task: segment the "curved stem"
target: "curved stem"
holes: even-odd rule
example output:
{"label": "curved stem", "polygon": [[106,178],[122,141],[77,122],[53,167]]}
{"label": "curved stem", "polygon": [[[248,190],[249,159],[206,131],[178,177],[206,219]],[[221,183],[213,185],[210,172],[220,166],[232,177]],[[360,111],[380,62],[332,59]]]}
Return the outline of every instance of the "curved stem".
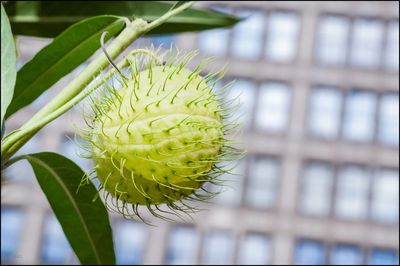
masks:
{"label": "curved stem", "polygon": [[151,52],[147,50],[143,49],[136,49],[127,55],[117,66],[117,68],[112,68],[106,73],[102,79],[96,81],[61,107],[41,119],[36,121],[34,125],[27,126],[23,126],[12,135],[11,135],[9,139],[5,141],[1,148],[2,153],[3,155],[3,150],[7,152],[6,158],[13,154],[34,135],[38,131],[44,126],[69,110],[89,95],[118,71],[119,68],[123,68],[129,65],[129,58],[139,54],[144,54],[154,59],[159,63],[161,63],[159,59]]}

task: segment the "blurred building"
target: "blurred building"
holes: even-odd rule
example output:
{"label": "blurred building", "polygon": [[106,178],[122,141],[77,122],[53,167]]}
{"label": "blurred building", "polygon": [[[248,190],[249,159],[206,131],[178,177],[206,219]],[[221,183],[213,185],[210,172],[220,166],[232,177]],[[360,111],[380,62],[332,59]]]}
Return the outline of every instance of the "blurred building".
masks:
{"label": "blurred building", "polygon": [[[207,6],[248,18],[232,29],[219,29],[203,32],[160,37],[141,40],[168,46],[170,42],[185,50],[199,49],[203,54],[217,56],[216,65],[221,66],[228,61],[230,69],[223,82],[237,79],[229,97],[240,95],[242,120],[245,128],[241,138],[249,153],[239,164],[237,171],[243,173],[243,178],[227,176],[232,181],[207,209],[195,215],[193,221],[173,224],[155,220],[156,227],[150,227],[140,222],[128,221],[117,215],[112,215],[117,261],[121,264],[399,264],[399,2],[257,2],[245,1],[240,2],[199,2],[198,6]],[[2,185],[1,207],[1,263],[30,264],[68,264],[77,262],[59,225],[35,180],[28,162],[18,162],[8,170],[9,181]],[[78,157],[75,144],[65,137],[74,135],[70,124],[79,118],[79,111],[73,111],[49,125],[26,145],[21,152],[35,152],[43,150],[58,151],[75,160],[86,170],[91,163]],[[48,91],[28,108],[13,117],[7,125],[9,130],[16,128],[56,92]],[[21,39],[21,64],[45,44],[41,39]],[[55,86],[62,87],[72,78],[67,76]]]}

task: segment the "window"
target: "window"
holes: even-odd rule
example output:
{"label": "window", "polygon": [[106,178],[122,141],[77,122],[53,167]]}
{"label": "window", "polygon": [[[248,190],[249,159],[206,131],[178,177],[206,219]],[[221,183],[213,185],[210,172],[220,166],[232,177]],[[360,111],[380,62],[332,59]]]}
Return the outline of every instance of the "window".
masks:
{"label": "window", "polygon": [[69,263],[73,255],[72,250],[70,246],[58,221],[54,215],[52,215],[47,218],[43,232],[43,240],[41,252],[41,259],[43,263],[48,264],[65,264]]}
{"label": "window", "polygon": [[398,70],[399,68],[399,21],[392,21],[391,23],[390,21],[387,31],[387,44],[385,58],[386,63],[386,67],[389,69]]}
{"label": "window", "polygon": [[235,121],[241,125],[246,129],[249,129],[251,125],[252,111],[254,103],[255,95],[255,84],[252,82],[247,80],[239,79],[233,84],[232,88],[228,89],[228,94],[227,99],[231,104],[229,105],[233,106],[238,105],[240,109],[235,112],[238,114],[230,118],[229,121]]}
{"label": "window", "polygon": [[362,219],[366,218],[368,207],[369,176],[369,173],[366,168],[360,166],[352,165],[340,168],[338,175],[337,188],[335,210],[336,215],[341,218],[352,219]]}
{"label": "window", "polygon": [[274,206],[276,202],[278,194],[278,179],[279,175],[280,167],[278,160],[273,158],[267,157],[260,157],[254,158],[251,161],[245,194],[245,200],[247,205],[252,207],[259,208],[266,208]]}
{"label": "window", "polygon": [[198,38],[199,38],[198,45],[200,50],[205,53],[209,55],[221,56],[226,56],[227,54],[228,47],[229,41],[229,35],[230,31],[226,29],[213,29],[215,30],[210,30],[199,33]]}
{"label": "window", "polygon": [[311,94],[310,98],[309,117],[309,129],[312,134],[316,136],[329,139],[334,138],[337,136],[340,125],[341,105],[342,103],[341,92],[334,88],[325,86],[321,86],[314,89]]}
{"label": "window", "polygon": [[349,21],[346,17],[328,15],[320,18],[319,25],[316,35],[317,33],[316,55],[319,63],[330,65],[344,65],[346,61],[347,46],[349,35]]}
{"label": "window", "polygon": [[399,94],[392,94],[382,95],[379,113],[379,125],[378,138],[380,142],[387,145],[398,146],[399,144]]}
{"label": "window", "polygon": [[2,204],[1,213],[1,262],[10,262],[14,260],[19,254],[17,253],[21,239],[22,228],[23,222],[23,214],[21,210],[14,208],[5,207]]}
{"label": "window", "polygon": [[218,230],[213,230],[208,233],[204,240],[203,247],[203,264],[214,265],[229,264],[233,264],[234,241],[233,237],[228,231]]}
{"label": "window", "polygon": [[275,132],[279,132],[285,129],[287,125],[288,121],[290,105],[290,93],[288,85],[283,83],[273,82],[269,82],[262,85],[260,89],[260,94],[259,96],[255,123],[257,129]]}
{"label": "window", "polygon": [[185,265],[196,264],[197,252],[198,248],[199,236],[195,229],[191,227],[181,226],[179,227],[175,227],[170,231],[169,236],[168,245],[166,253],[166,259],[165,264],[172,265],[182,264]]}
{"label": "window", "polygon": [[262,42],[263,32],[265,21],[265,17],[264,13],[256,11],[250,10],[240,10],[236,16],[247,18],[240,22],[235,26],[233,30],[232,51],[232,55],[238,58],[254,60],[259,58],[261,54],[262,48]]}
{"label": "window", "polygon": [[383,37],[383,29],[384,25],[382,21],[378,20],[370,19],[364,19],[360,18],[354,20],[353,37],[351,47],[351,64],[356,67],[371,68],[376,68],[380,65],[381,53]]}
{"label": "window", "polygon": [[[220,56],[226,56],[228,52],[229,41],[231,30],[225,29],[216,29],[204,31],[198,34],[198,46],[201,51],[209,55]],[[215,5],[211,5],[207,7],[219,12],[231,14],[230,8],[226,6]]]}
{"label": "window", "polygon": [[368,262],[369,265],[398,265],[399,261],[398,254],[395,253],[397,252],[393,250],[379,249],[373,249],[369,255]]}
{"label": "window", "polygon": [[372,218],[376,221],[386,223],[398,223],[399,215],[399,170],[382,169],[377,171],[375,176],[374,183],[372,187],[372,195],[371,212]]}
{"label": "window", "polygon": [[240,204],[241,200],[243,181],[245,169],[245,162],[242,158],[237,164],[233,163],[229,163],[226,169],[231,173],[226,173],[220,176],[219,179],[224,180],[224,185],[218,189],[220,193],[214,198],[216,202],[224,204],[229,204],[236,205]]}
{"label": "window", "polygon": [[241,244],[240,242],[239,258],[238,265],[266,265],[270,263],[271,259],[271,245],[270,241],[268,237],[262,234],[250,233],[252,234],[246,234],[242,239]]}
{"label": "window", "polygon": [[301,265],[321,265],[325,264],[325,260],[326,252],[325,247],[321,242],[312,240],[301,240],[296,243],[295,249],[294,260],[294,264]]}
{"label": "window", "polygon": [[329,215],[330,210],[333,182],[334,175],[333,174],[333,168],[328,164],[320,162],[309,162],[305,167],[303,174],[301,185],[300,201],[299,202],[301,211],[306,214],[317,215]]}
{"label": "window", "polygon": [[362,253],[359,247],[353,245],[345,244],[339,244],[334,247],[331,254],[330,258],[330,264],[333,265],[362,265]]}
{"label": "window", "polygon": [[268,24],[268,33],[266,39],[266,58],[279,62],[288,62],[293,61],[296,55],[298,39],[299,27],[299,19],[297,15],[293,13],[285,12],[272,12],[269,17]]}
{"label": "window", "polygon": [[142,264],[143,259],[144,247],[147,237],[147,232],[145,229],[144,225],[137,222],[125,220],[122,220],[117,222],[113,227],[114,235],[113,233],[115,247],[116,259],[117,264],[124,265],[122,264],[137,265]]}
{"label": "window", "polygon": [[376,98],[374,94],[366,91],[351,91],[347,97],[346,102],[344,122],[343,129],[343,134],[345,139],[356,141],[372,141],[374,133],[374,122],[375,112]]}

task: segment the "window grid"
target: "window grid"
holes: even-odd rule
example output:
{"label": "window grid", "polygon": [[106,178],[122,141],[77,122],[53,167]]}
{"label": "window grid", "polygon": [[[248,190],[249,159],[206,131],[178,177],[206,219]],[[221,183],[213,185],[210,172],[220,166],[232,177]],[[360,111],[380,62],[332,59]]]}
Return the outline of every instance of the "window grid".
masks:
{"label": "window grid", "polygon": [[[373,139],[376,139],[376,133],[374,134],[375,138]],[[329,255],[330,253],[329,251],[327,257],[328,255],[328,259],[329,259]],[[387,35],[384,35],[384,40],[386,40],[385,36]],[[386,45],[383,45],[383,47],[386,47]],[[339,132],[341,132],[341,129],[339,129]],[[375,125],[375,130],[377,128]],[[346,57],[349,58],[349,56]],[[380,103],[380,101],[377,102]],[[370,144],[369,142],[368,144]],[[378,108],[377,109],[378,111]],[[377,126],[377,123],[376,124]],[[371,249],[372,251],[372,248]]]}
{"label": "window grid", "polygon": [[[305,110],[307,114],[306,124],[303,125],[306,130],[307,134],[311,137],[317,139],[331,141],[336,141],[340,139],[340,132],[341,132],[343,116],[344,94],[343,90],[335,86],[321,84],[312,86],[308,95]],[[321,114],[315,114],[315,108],[312,104],[317,100],[313,98],[316,94],[320,93],[320,97],[325,96],[323,90],[331,92],[331,97],[337,92],[338,102],[338,110],[336,110],[337,114],[337,128],[333,130],[336,132],[316,132],[316,130],[325,130],[321,128],[318,129],[318,125],[313,125],[311,117],[314,116],[318,116]],[[325,112],[331,112],[334,110],[326,110],[326,105],[321,105],[317,109],[323,108]],[[334,113],[330,115],[335,115]]]}
{"label": "window grid", "polygon": [[[238,250],[236,263],[241,265],[248,264],[259,265],[257,264],[264,265],[268,265],[272,261],[273,251],[273,241],[272,237],[268,234],[261,232],[251,231],[243,233],[240,237],[236,247]],[[248,245],[251,240],[255,240],[252,247],[256,249],[255,251],[247,246],[247,249],[243,246]],[[249,254],[246,254],[249,250],[253,255]],[[254,254],[257,254],[258,258],[254,258],[254,255]],[[261,243],[262,240],[265,243]]]}
{"label": "window grid", "polygon": [[285,82],[273,80],[267,80],[258,84],[255,105],[255,109],[253,117],[253,126],[252,130],[264,134],[277,134],[286,135],[290,124],[293,99],[292,87],[291,84]]}
{"label": "window grid", "polygon": [[23,207],[15,206],[2,205],[1,210],[1,263],[11,263],[16,260],[16,258],[21,256],[20,253],[21,242],[23,239],[23,234],[26,232],[23,228],[24,224],[23,224],[26,219],[26,214]]}
{"label": "window grid", "polygon": [[[335,179],[335,168],[328,163],[322,161],[312,160],[308,160],[303,164],[303,168],[299,175],[300,180],[298,189],[299,189],[297,209],[298,212],[308,216],[317,217],[326,217],[331,215],[332,206],[333,202],[332,197],[334,187]],[[313,208],[314,213],[310,212],[311,211],[303,208],[307,208],[307,201],[303,202],[306,200],[302,195],[307,195],[308,199],[311,195],[309,190],[313,191],[315,184],[311,184],[311,188],[307,186],[307,182],[306,178],[310,179],[310,171],[322,170],[320,169],[322,168],[327,171],[328,176],[325,177],[331,180],[327,180],[328,183],[326,188],[328,191],[322,192],[320,196],[325,197],[328,193],[328,197],[324,200],[327,200],[328,202],[327,210],[315,213],[315,208]],[[315,175],[314,171],[314,178],[320,175]],[[318,192],[321,192],[318,187]]]}
{"label": "window grid", "polygon": [[[351,16],[343,14],[322,12],[317,19],[317,23],[318,23],[314,40],[315,47],[313,56],[315,64],[335,68],[343,66],[355,69],[368,70],[377,70],[393,72],[394,71],[398,72],[399,70],[398,66],[388,66],[387,58],[390,53],[388,50],[392,45],[396,45],[392,49],[396,50],[397,44],[388,43],[388,40],[392,41],[390,34],[394,34],[388,29],[392,28],[391,23],[398,24],[398,20],[377,17],[357,16]],[[382,29],[381,38],[378,51],[379,54],[378,59],[379,60],[376,66],[359,66],[355,65],[351,62],[352,52],[352,47],[354,40],[355,23],[361,20],[368,22],[366,23],[375,21],[382,24]],[[318,34],[320,22],[328,17],[334,17],[348,20],[348,36],[344,51],[345,55],[343,62],[322,62],[318,55],[319,47],[321,41]],[[397,64],[395,60],[393,64]]]}
{"label": "window grid", "polygon": [[[384,210],[374,210],[372,207],[376,200],[374,195],[377,183],[381,180],[379,176],[385,174],[390,176],[385,179],[392,178],[394,176],[398,176],[398,168],[392,168],[366,165],[355,163],[338,163],[340,164],[312,159],[305,159],[302,164],[302,170],[299,175],[300,181],[299,181],[296,211],[300,216],[320,218],[328,218],[334,220],[339,220],[349,222],[360,222],[362,221],[382,225],[390,225],[397,224],[400,220],[393,218],[375,216],[374,212],[381,212]],[[365,178],[367,178],[367,185],[365,197],[365,216],[362,218],[341,217],[336,214],[338,191],[339,173],[347,167],[356,167],[364,170],[366,174]],[[309,166],[314,164],[327,167],[331,171],[332,179],[328,200],[330,201],[329,211],[325,214],[316,214],[308,213],[302,208],[302,204],[304,192],[305,172]],[[396,195],[396,192],[392,192],[391,196]],[[387,189],[393,186],[386,186]],[[382,193],[377,194],[382,196]],[[389,193],[385,193],[386,196]]]}
{"label": "window grid", "polygon": [[[323,259],[320,265],[340,265],[340,263],[334,263],[337,257],[335,259],[335,249],[340,246],[344,246],[351,247],[357,250],[359,254],[359,260],[353,265],[398,265],[399,259],[399,251],[392,248],[376,246],[364,246],[357,243],[337,241],[327,241],[322,239],[310,238],[299,237],[294,239],[294,249],[292,255],[292,262],[296,264],[296,254],[299,244],[306,242],[316,244],[322,246],[323,254],[322,253]],[[380,263],[376,260],[380,258],[374,258],[374,253],[378,253],[385,254],[385,261],[382,261],[382,256],[380,259]],[[343,261],[343,265],[351,265],[349,262],[349,258]]]}
{"label": "window grid", "polygon": [[[272,10],[256,9],[244,7],[235,7],[233,13],[240,17],[240,13],[244,10],[244,17],[247,17],[245,13],[256,13],[263,17],[261,23],[261,16],[259,22],[255,24],[263,24],[258,26],[262,27],[257,38],[261,39],[258,41],[259,51],[256,55],[247,55],[245,54],[235,55],[235,48],[237,44],[235,41],[238,27],[241,28],[242,25],[236,26],[231,29],[226,29],[225,35],[226,41],[225,39],[226,44],[223,52],[217,52],[217,55],[223,58],[226,57],[231,57],[239,60],[262,61],[272,61],[276,63],[288,64],[297,61],[299,50],[299,45],[289,48],[291,54],[287,55],[280,59],[274,57],[268,54],[267,44],[272,38],[268,36],[277,29],[271,29],[271,17],[280,15],[293,16],[295,25],[294,32],[288,34],[290,38],[295,40],[290,43],[300,44],[301,32],[301,15],[295,10],[289,10],[276,9]],[[197,37],[197,46],[203,46],[207,51],[207,47],[201,38],[207,39],[207,33],[201,34]],[[249,41],[248,38],[240,38],[240,42],[244,42]],[[245,34],[250,34],[255,31],[251,30]],[[244,49],[240,49],[236,51],[242,51]]]}
{"label": "window grid", "polygon": [[236,237],[232,230],[225,229],[221,229],[213,228],[206,233],[203,237],[203,242],[202,240],[203,247],[202,249],[201,260],[203,264],[210,264],[214,265],[223,264],[233,264],[234,262]]}
{"label": "window grid", "polygon": [[[399,95],[398,92],[393,91],[377,92],[375,90],[363,89],[349,89],[328,85],[313,85],[311,88],[307,98],[307,106],[305,109],[307,116],[302,126],[306,129],[306,136],[312,139],[331,142],[336,141],[341,141],[352,144],[359,144],[366,145],[371,144],[389,148],[395,148],[399,147],[398,136],[396,140],[397,133],[395,132],[388,136],[389,140],[382,139],[382,130],[386,130],[385,126],[390,126],[390,123],[383,119],[387,118],[381,114],[383,108],[390,103],[391,104],[394,106],[394,111],[390,111],[392,116],[398,116],[398,112],[394,113],[398,108],[398,99]],[[327,89],[336,91],[339,95],[340,101],[338,124],[336,136],[323,136],[315,133],[312,128],[312,116],[316,115],[313,114],[312,99],[314,93],[321,89]],[[354,139],[354,137],[350,138],[345,136],[345,124],[349,99],[352,93],[369,94],[373,100],[370,112],[372,113],[371,117],[372,125],[370,131],[371,136],[364,139]],[[389,101],[396,101],[397,98],[397,105],[392,103]]]}
{"label": "window grid", "polygon": [[40,252],[40,262],[44,264],[59,264],[63,265],[73,263],[75,255],[62,229],[61,225],[56,217],[52,212],[48,212],[45,221],[42,226],[41,233],[42,236],[40,245],[41,245],[39,252]]}
{"label": "window grid", "polygon": [[[279,202],[279,193],[281,184],[282,168],[282,163],[281,159],[276,156],[270,155],[254,154],[248,157],[247,163],[248,165],[244,181],[243,196],[243,207],[249,208],[251,209],[272,211],[276,210]],[[254,198],[254,191],[251,191],[251,189],[260,189],[260,184],[255,185],[254,182],[257,182],[256,178],[257,173],[253,170],[256,163],[260,168],[263,165],[262,160],[265,164],[267,163],[277,171],[271,176],[263,176],[258,182],[262,182],[273,183],[273,188],[270,183],[267,188],[273,191],[263,191],[263,194],[276,193],[271,195],[267,195],[267,198],[263,198],[264,201],[259,202],[259,198]],[[266,181],[262,179],[268,177],[270,179]],[[272,174],[263,172],[262,174],[266,175],[267,174]],[[249,195],[252,195],[252,198],[249,198]],[[257,195],[261,195],[260,193]]]}
{"label": "window grid", "polygon": [[[387,26],[385,28],[385,34],[384,41],[385,53],[383,56],[385,63],[385,69],[392,72],[399,71],[399,20],[391,20],[387,22]],[[397,32],[396,29],[396,25],[397,27]],[[393,36],[392,34],[394,34],[394,38]]]}
{"label": "window grid", "polygon": [[[285,81],[277,80],[271,80],[271,79],[260,81],[252,79],[237,77],[230,77],[229,80],[235,80],[232,86],[228,88],[227,93],[223,96],[229,101],[233,100],[233,105],[236,105],[240,102],[238,114],[232,119],[239,119],[235,122],[242,124],[243,129],[246,133],[251,132],[256,132],[260,134],[276,135],[280,135],[284,136],[287,135],[291,119],[292,106],[294,101],[292,84]],[[283,96],[283,105],[275,106],[280,108],[272,110],[279,113],[284,120],[280,122],[281,126],[275,127],[269,123],[263,127],[257,125],[258,118],[258,113],[262,107],[260,100],[262,93],[274,92],[274,91]],[[245,89],[250,91],[247,95],[239,90],[243,87],[247,87]],[[224,81],[220,81],[220,86],[222,87],[226,85]],[[243,109],[243,105],[247,105],[247,109]],[[271,114],[271,110],[266,110],[270,112]]]}
{"label": "window grid", "polygon": [[[391,92],[385,92],[381,94],[378,98],[377,106],[376,111],[377,111],[376,120],[376,126],[375,130],[376,144],[391,148],[398,148],[399,146],[399,93],[393,91]],[[387,131],[392,132],[392,134],[388,136],[386,134],[387,127],[391,125],[394,126]],[[388,105],[393,108],[388,109]],[[396,99],[397,101],[397,107],[396,104]],[[389,119],[389,115],[391,116]],[[391,131],[394,130],[394,132]]]}

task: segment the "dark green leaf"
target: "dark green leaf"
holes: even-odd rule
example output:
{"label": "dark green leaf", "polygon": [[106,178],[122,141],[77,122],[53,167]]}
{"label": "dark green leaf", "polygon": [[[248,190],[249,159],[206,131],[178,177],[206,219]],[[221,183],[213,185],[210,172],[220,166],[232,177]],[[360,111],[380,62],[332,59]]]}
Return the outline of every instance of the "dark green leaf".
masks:
{"label": "dark green leaf", "polygon": [[59,154],[50,152],[39,153],[22,156],[29,161],[34,171],[39,184],[47,198],[56,216],[59,221],[70,244],[82,264],[115,264],[115,258],[113,244],[111,227],[106,209],[101,200],[92,201],[97,191],[92,183],[80,187],[78,194],[77,190],[84,173],[75,163]]}
{"label": "dark green leaf", "polygon": [[16,76],[16,55],[14,41],[9,22],[7,15],[3,7],[3,4],[1,4],[1,114],[0,125],[3,125],[3,119],[6,113],[8,107],[12,99],[13,95]]}
{"label": "dark green leaf", "polygon": [[69,73],[90,57],[100,46],[100,37],[103,31],[107,31],[106,40],[117,34],[123,29],[124,23],[119,16],[106,16],[94,17],[81,21],[71,26],[38,53],[36,54],[34,58],[23,66],[18,72],[14,95],[6,114],[6,118],[32,102],[60,79]]}
{"label": "dark green leaf", "polygon": [[[14,34],[48,37],[55,37],[67,27],[80,20],[87,17],[107,14],[112,15],[131,17],[139,17],[148,21],[152,21],[159,17],[172,8],[176,4],[165,2],[141,1],[62,1],[41,1],[39,9],[31,2],[18,2],[18,6],[15,2],[11,1],[7,3],[6,8],[10,15],[10,20]],[[210,10],[195,8],[191,8],[178,14],[170,19],[165,23],[151,31],[149,34],[162,34],[204,30],[219,27],[225,27],[232,26],[240,20],[233,16]],[[30,6],[36,11],[34,17],[30,11],[30,16],[25,15]],[[178,1],[179,6],[182,1]]]}

